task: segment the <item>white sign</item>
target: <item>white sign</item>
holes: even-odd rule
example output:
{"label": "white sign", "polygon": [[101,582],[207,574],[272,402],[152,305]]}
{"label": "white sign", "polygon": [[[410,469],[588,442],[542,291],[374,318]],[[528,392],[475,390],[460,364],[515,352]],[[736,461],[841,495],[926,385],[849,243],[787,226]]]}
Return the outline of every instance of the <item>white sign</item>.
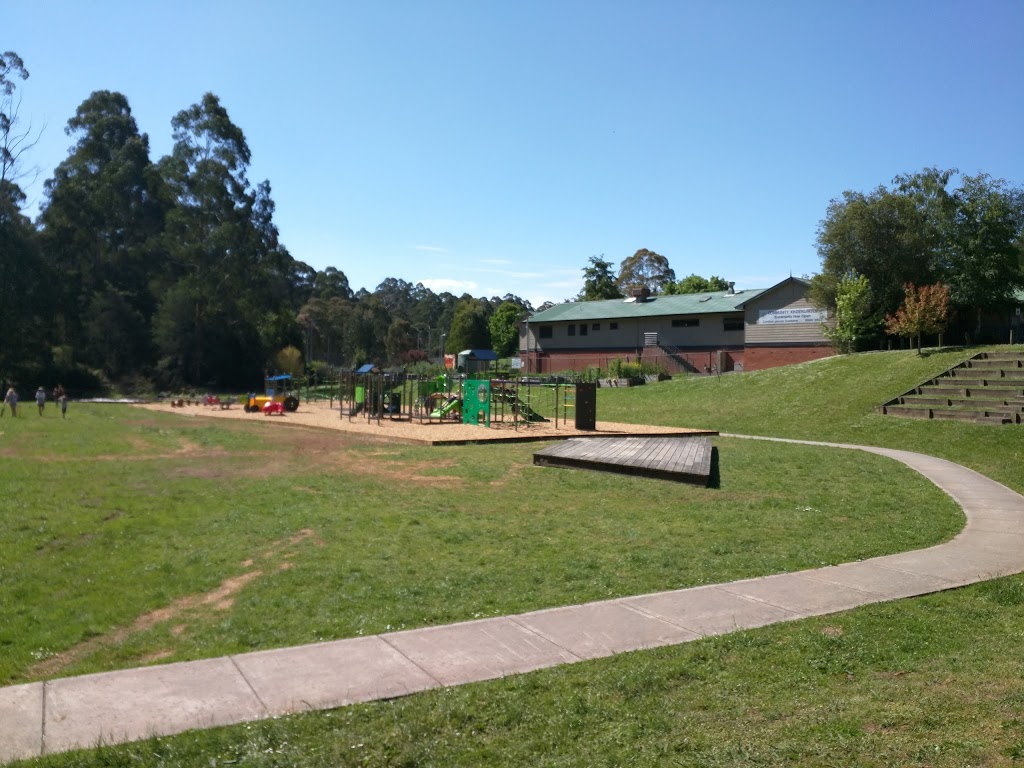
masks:
{"label": "white sign", "polygon": [[785,308],[773,310],[759,310],[758,325],[771,324],[789,324],[822,323],[827,320],[827,311],[808,308]]}

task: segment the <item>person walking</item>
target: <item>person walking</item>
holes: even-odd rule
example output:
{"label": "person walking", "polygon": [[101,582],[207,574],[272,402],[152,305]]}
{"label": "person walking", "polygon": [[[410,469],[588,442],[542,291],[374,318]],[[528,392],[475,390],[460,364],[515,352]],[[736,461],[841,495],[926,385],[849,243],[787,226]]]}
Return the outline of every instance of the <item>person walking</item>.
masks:
{"label": "person walking", "polygon": [[62,419],[66,418],[67,407],[68,399],[65,391],[62,385],[58,384],[53,393],[53,397],[56,402],[60,404]]}
{"label": "person walking", "polygon": [[46,401],[46,394],[44,388],[40,385],[35,395],[35,398],[38,408],[39,415],[42,417]]}
{"label": "person walking", "polygon": [[3,401],[5,406],[10,406],[12,417],[16,417],[17,399],[17,394],[13,387],[9,388]]}

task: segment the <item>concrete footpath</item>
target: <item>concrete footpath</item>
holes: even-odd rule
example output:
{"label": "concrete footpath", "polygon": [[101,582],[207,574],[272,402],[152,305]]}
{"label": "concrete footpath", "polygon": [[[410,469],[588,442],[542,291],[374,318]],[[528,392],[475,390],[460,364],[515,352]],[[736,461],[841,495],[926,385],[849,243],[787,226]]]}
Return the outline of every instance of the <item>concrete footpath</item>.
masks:
{"label": "concrete footpath", "polygon": [[846,610],[858,606],[944,590],[1024,570],[1024,497],[973,471],[947,461],[905,451],[802,441],[785,441],[866,451],[898,460],[930,479],[963,507],[968,523],[954,540],[931,548],[824,568],[456,624],[192,662],[162,665],[0,688],[0,761],[139,739],[405,695],[432,688],[464,684],[624,652],[682,643],[708,636]]}

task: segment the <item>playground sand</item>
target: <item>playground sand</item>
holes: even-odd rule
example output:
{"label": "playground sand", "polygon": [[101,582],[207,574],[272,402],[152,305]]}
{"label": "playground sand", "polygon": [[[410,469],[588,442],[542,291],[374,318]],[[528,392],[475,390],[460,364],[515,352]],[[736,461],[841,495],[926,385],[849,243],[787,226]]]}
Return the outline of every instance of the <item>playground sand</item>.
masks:
{"label": "playground sand", "polygon": [[266,416],[259,413],[246,413],[239,405],[223,410],[216,406],[188,405],[173,408],[168,401],[136,405],[141,408],[184,416],[218,419],[242,419],[274,426],[292,425],[331,430],[390,441],[439,445],[448,444],[564,439],[580,436],[704,435],[716,433],[705,430],[603,422],[598,422],[594,431],[578,431],[571,422],[543,422],[517,425],[492,421],[490,427],[481,427],[448,421],[428,423],[417,420],[368,419],[364,416],[342,417],[337,406],[331,408],[328,403],[303,403],[297,411],[280,415]]}

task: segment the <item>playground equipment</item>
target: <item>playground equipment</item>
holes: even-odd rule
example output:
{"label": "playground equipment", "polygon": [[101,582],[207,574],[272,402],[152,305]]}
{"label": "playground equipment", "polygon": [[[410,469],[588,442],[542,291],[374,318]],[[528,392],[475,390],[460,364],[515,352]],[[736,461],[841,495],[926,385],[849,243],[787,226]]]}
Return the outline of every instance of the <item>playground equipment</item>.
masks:
{"label": "playground equipment", "polygon": [[566,425],[574,417],[577,428],[594,430],[596,390],[592,384],[586,404],[581,390],[588,386],[555,378],[538,378],[503,379],[450,374],[427,376],[399,371],[383,371],[369,363],[351,372],[341,374],[337,394],[341,418],[364,418],[369,422],[418,420],[422,424],[453,422],[488,427],[501,425],[518,429],[543,422]]}
{"label": "playground equipment", "polygon": [[281,405],[284,411],[292,412],[296,411],[299,405],[299,400],[297,396],[291,389],[292,377],[290,373],[265,378],[265,395],[250,393],[244,406],[244,410],[249,413],[262,411],[267,403],[276,403]]}

